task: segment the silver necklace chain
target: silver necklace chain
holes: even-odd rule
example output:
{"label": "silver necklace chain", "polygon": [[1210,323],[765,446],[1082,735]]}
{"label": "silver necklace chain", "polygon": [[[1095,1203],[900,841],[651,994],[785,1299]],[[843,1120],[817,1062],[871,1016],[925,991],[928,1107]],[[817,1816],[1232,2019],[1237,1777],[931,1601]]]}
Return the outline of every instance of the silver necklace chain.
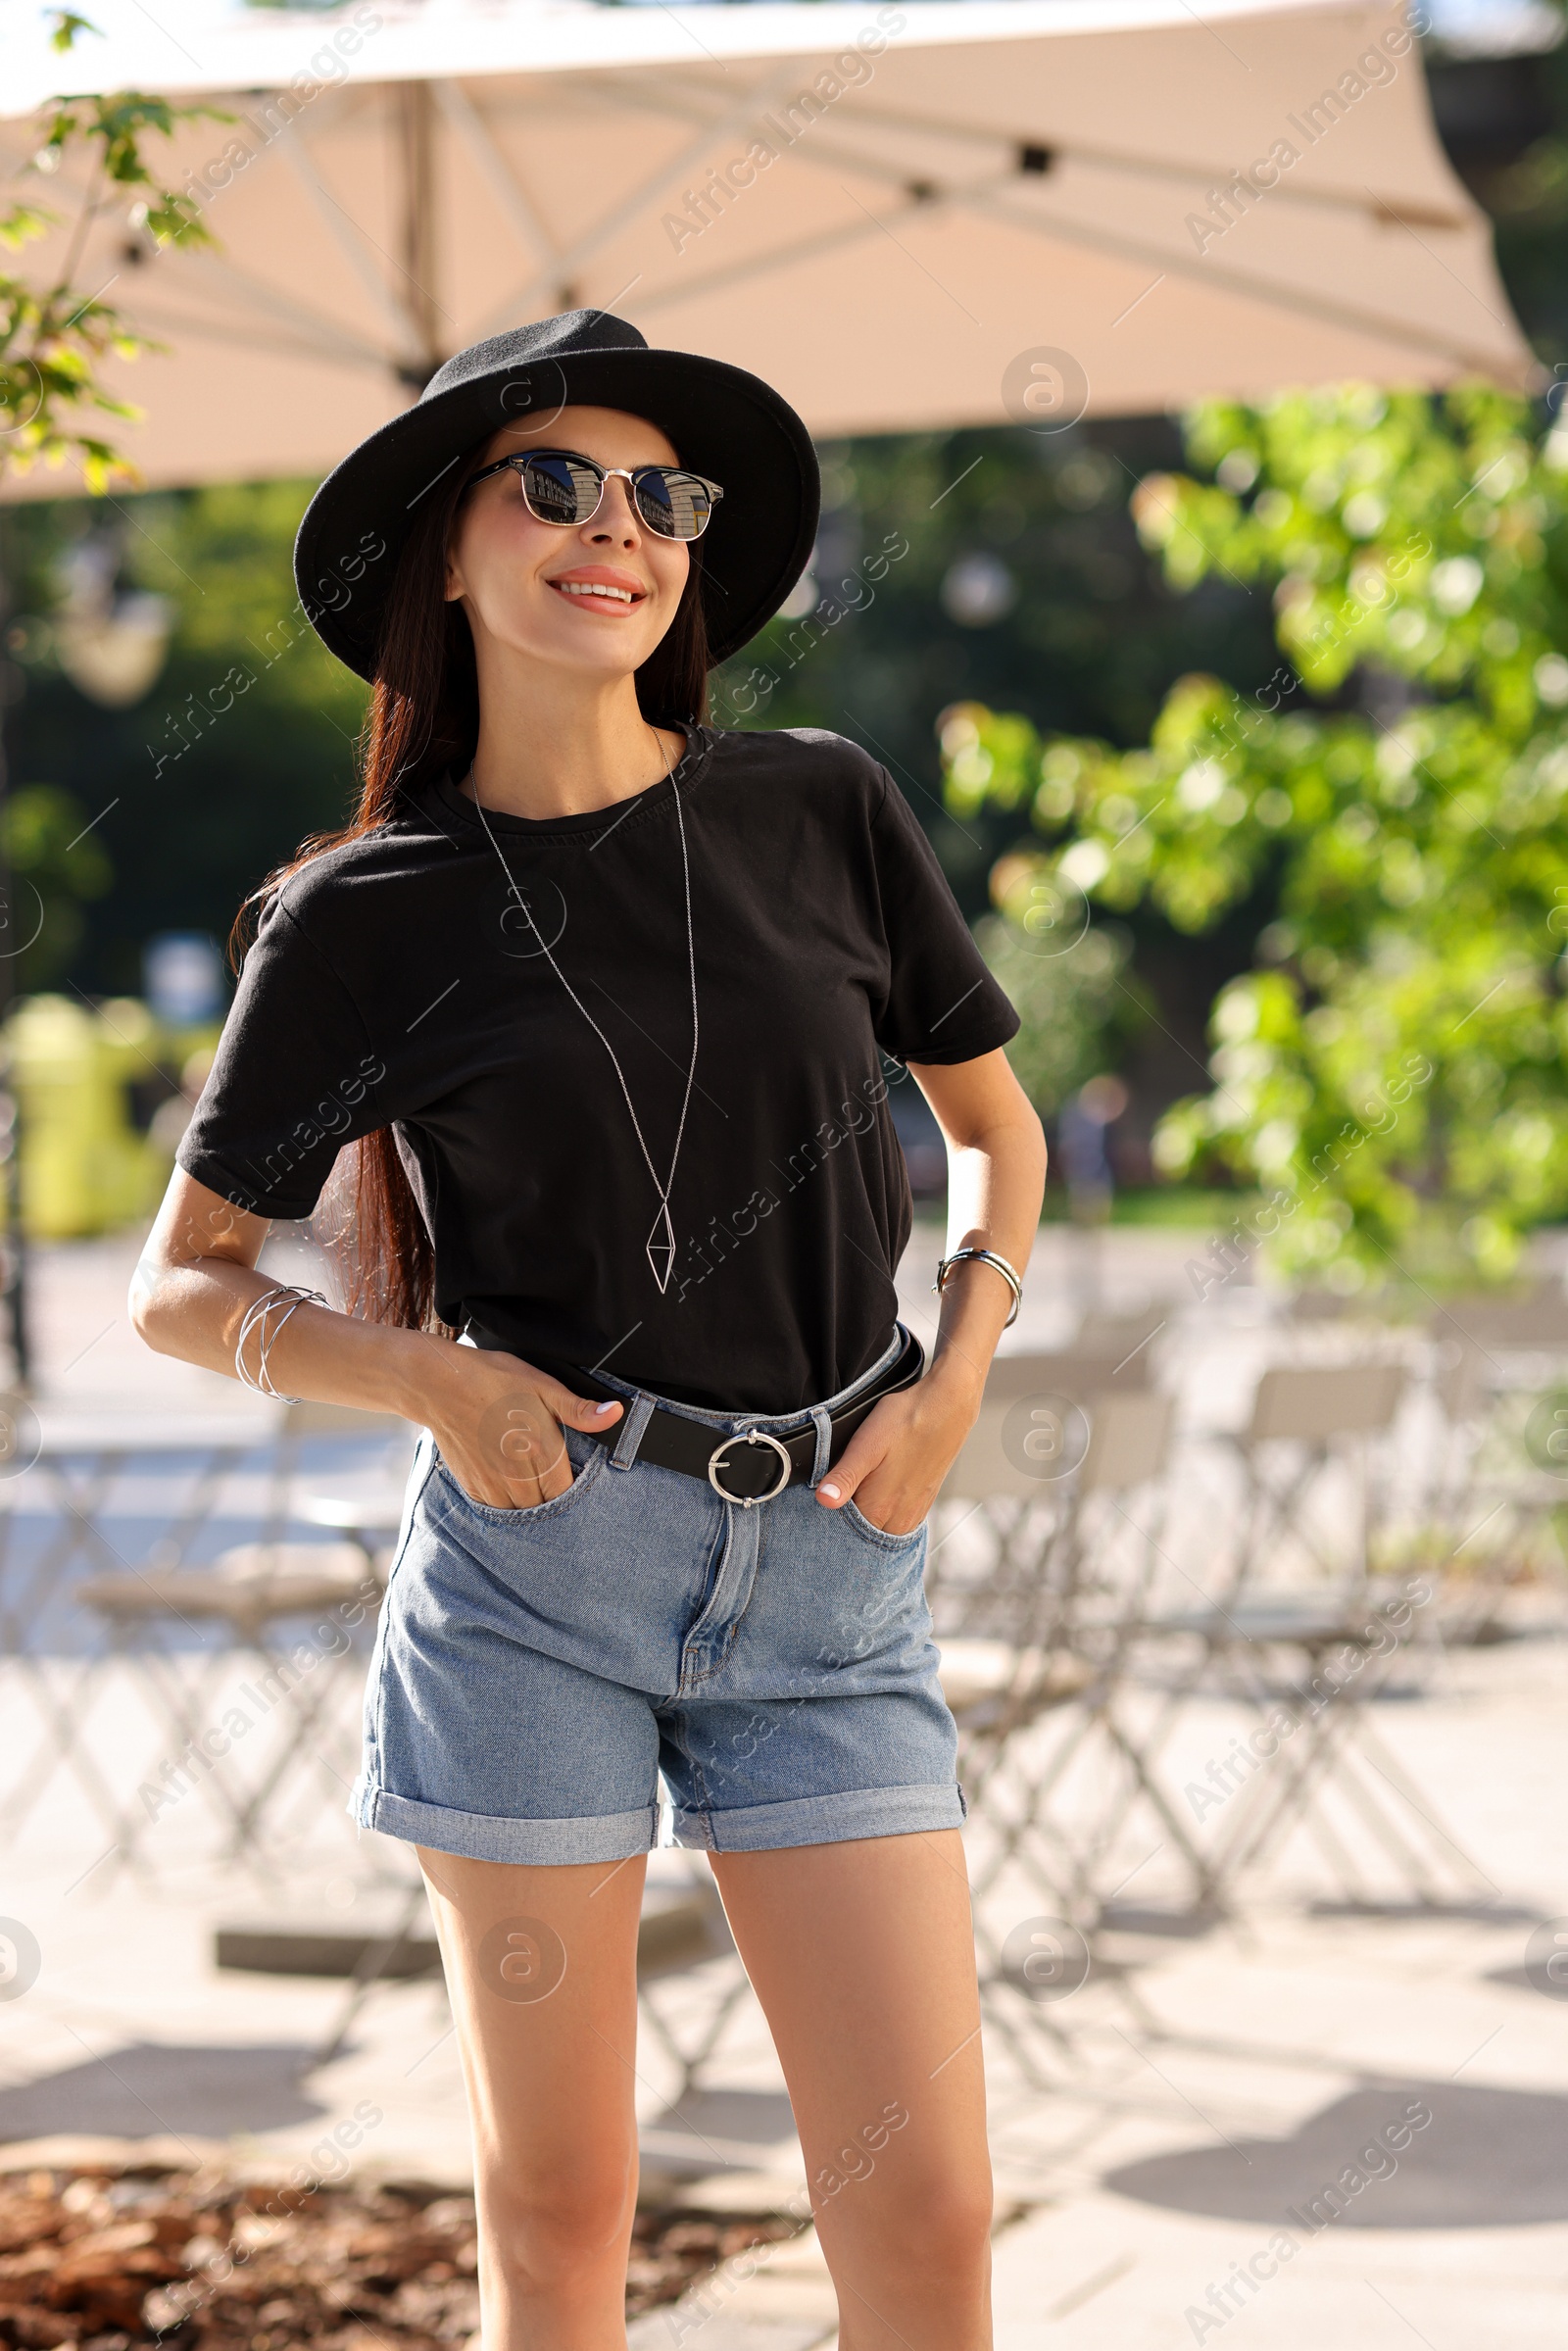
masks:
{"label": "silver necklace chain", "polygon": [[477,792],[471,761],[467,780],[473,788],[474,805],[518,907],[566,994],[605,1047],[616,1074],[637,1140],[661,1204],[644,1247],[660,1294],[665,1293],[673,1272],[677,1247],[668,1205],[682,1148],[698,1055],[699,1030],[689,857],[680,795],[663,742],[659,742],[674,800],[682,857],[693,1034],[692,1051],[668,1176],[662,1183],[647,1144],[622,1067],[612,1044],[560,966],[536,922],[497,839]]}

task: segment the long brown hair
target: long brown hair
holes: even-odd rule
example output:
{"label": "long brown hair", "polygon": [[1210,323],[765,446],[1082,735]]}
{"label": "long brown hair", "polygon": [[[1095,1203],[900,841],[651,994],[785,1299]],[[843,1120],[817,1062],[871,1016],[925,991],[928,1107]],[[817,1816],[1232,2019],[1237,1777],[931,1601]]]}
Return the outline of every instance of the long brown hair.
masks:
{"label": "long brown hair", "polygon": [[[427,506],[401,553],[382,621],[372,695],[359,746],[361,784],[359,803],[346,828],[313,837],[247,901],[235,929],[235,947],[243,946],[252,909],[261,909],[283,882],[317,857],[391,824],[406,803],[444,772],[465,773],[475,753],[480,702],[471,635],[463,606],[445,597],[447,555],[454,523],[471,467],[471,456],[441,499]],[[348,1310],[375,1321],[413,1328],[445,1330],[436,1311],[433,1242],[391,1129],[383,1126],[342,1151],[328,1188],[321,1238],[339,1266]],[[700,543],[691,544],[689,577],[668,630],[634,677],[639,706],[649,722],[696,725],[707,719],[710,651],[703,601]]]}

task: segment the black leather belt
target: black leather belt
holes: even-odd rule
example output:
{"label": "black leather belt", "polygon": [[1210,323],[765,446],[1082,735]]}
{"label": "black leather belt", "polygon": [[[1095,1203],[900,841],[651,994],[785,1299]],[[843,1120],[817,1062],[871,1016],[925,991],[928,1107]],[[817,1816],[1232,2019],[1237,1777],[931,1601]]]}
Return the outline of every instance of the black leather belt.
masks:
{"label": "black leather belt", "polygon": [[[817,1437],[813,1424],[786,1438],[758,1428],[719,1438],[711,1428],[656,1402],[639,1445],[637,1459],[707,1481],[721,1497],[747,1508],[772,1498],[789,1485],[808,1483],[815,1460]],[[858,1427],[879,1400],[915,1384],[926,1368],[922,1345],[906,1331],[901,1352],[870,1389],[831,1415],[830,1463],[839,1460]],[[627,1400],[585,1370],[571,1368],[559,1375],[573,1391],[597,1400]],[[603,1432],[581,1432],[612,1449],[625,1424],[623,1419]]]}

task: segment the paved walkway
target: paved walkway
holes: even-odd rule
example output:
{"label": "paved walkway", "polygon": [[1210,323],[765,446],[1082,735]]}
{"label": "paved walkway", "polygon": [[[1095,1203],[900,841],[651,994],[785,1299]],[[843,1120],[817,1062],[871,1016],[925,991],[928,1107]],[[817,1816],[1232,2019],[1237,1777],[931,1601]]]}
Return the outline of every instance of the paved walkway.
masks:
{"label": "paved walkway", "polygon": [[[1256,1892],[1240,1922],[1201,1933],[1161,1911],[1156,1862],[1110,1944],[1150,2024],[1142,2029],[1115,1982],[1095,1980],[1048,2014],[1068,2043],[1025,2042],[1050,2086],[1028,2083],[1005,2035],[987,2031],[1002,2225],[997,2241],[998,2351],[1143,2351],[1195,2343],[1266,2351],[1558,2349],[1568,2270],[1568,2009],[1541,1969],[1542,1923],[1568,1916],[1561,1789],[1568,1781],[1568,1649],[1545,1614],[1531,1639],[1450,1655],[1374,1708],[1378,1735],[1485,1871],[1476,1898],[1447,1911],[1347,1909],[1304,1846]],[[467,2177],[467,2135],[449,2017],[434,1985],[392,1986],[375,1995],[345,2054],[314,2062],[339,2012],[341,1985],[218,1971],[214,1927],[279,1911],[346,1921],[386,1915],[367,1869],[394,1873],[404,1857],[322,1815],[313,1864],[279,1896],[212,1869],[192,1807],[160,1823],[156,1886],[100,1865],[100,1829],[78,1787],[62,1780],[8,1861],[1,1906],[38,1944],[39,1972],[24,1997],[0,2002],[0,2142],[56,2134],[170,2139],[266,2165],[302,2161],[328,2175],[346,2160],[333,2133],[360,2114],[357,2165],[456,2182]],[[640,2097],[649,2174],[691,2200],[748,2209],[800,2195],[801,2162],[765,2032],[744,2008],[704,2098],[671,2104],[675,2073],[652,2036],[644,2036]],[[810,2236],[710,2282],[687,2311],[638,2322],[636,2351],[697,2341],[704,2351],[800,2351],[832,2341],[832,2296]],[[141,1360],[112,1313],[124,1251],[60,1255],[39,1272],[57,1392],[108,1401]],[[1179,1280],[1190,1238],[1135,1235],[1113,1263],[1124,1293]],[[1175,1778],[1227,1751],[1240,1718],[1216,1701],[1185,1716]],[[172,1408],[233,1407],[231,1391],[176,1368],[145,1376]],[[677,2030],[695,2027],[724,1977],[722,1963],[667,1985]],[[987,1923],[1003,1935],[1028,1908],[1015,1886]],[[1036,1343],[1053,1336],[1048,1300],[1023,1330]]]}

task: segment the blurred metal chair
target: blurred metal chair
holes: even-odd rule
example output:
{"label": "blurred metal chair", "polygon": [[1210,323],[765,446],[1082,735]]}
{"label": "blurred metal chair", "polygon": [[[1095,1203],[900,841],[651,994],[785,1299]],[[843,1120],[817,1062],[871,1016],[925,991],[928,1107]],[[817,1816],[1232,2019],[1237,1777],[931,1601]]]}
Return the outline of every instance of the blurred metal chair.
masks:
{"label": "blurred metal chair", "polygon": [[[700,2086],[730,2021],[750,1994],[750,1983],[735,1946],[712,1874],[696,1854],[684,1857],[680,1875],[650,1875],[642,1903],[637,1952],[637,1980],[640,2017],[680,2074],[677,2098]],[[689,1979],[703,1970],[703,1999],[693,2003]]]}
{"label": "blurred metal chair", "polygon": [[[270,1463],[268,1508],[259,1536],[263,1542],[281,1540],[292,1526],[301,1522],[328,1528],[358,1543],[369,1557],[396,1532],[417,1434],[413,1425],[399,1416],[306,1400],[286,1404]],[[365,1448],[365,1456],[347,1471],[335,1467],[327,1477],[311,1465],[311,1448],[321,1444],[340,1445],[346,1441]]]}
{"label": "blurred metal chair", "polygon": [[1531,1316],[1532,1332],[1517,1349],[1494,1330],[1486,1342],[1470,1336],[1438,1340],[1433,1394],[1442,1416],[1439,1469],[1431,1481],[1433,1531],[1443,1538],[1443,1550],[1431,1563],[1445,1581],[1439,1632],[1446,1644],[1462,1646],[1501,1638],[1508,1601],[1540,1578],[1568,1591],[1568,1365],[1552,1381],[1553,1360],[1539,1345],[1540,1319]]}
{"label": "blurred metal chair", "polygon": [[[274,1416],[192,1415],[175,1425],[131,1414],[76,1411],[36,1415],[23,1400],[13,1399],[4,1420],[15,1441],[13,1472],[0,1491],[0,1652],[13,1683],[11,1745],[20,1738],[15,1701],[25,1691],[42,1735],[0,1804],[0,1825],[7,1842],[17,1839],[57,1770],[71,1772],[100,1820],[118,1817],[118,1799],[82,1733],[94,1694],[97,1660],[72,1656],[70,1636],[82,1565],[112,1571],[127,1564],[104,1528],[127,1480],[156,1483],[161,1508],[151,1515],[153,1555],[164,1565],[180,1565],[208,1524],[229,1481],[265,1443]],[[18,1530],[37,1509],[41,1493],[47,1532],[30,1558]]]}
{"label": "blurred metal chair", "polygon": [[[1250,1870],[1280,1850],[1298,1827],[1313,1836],[1345,1898],[1374,1906],[1385,1894],[1349,1844],[1347,1830],[1358,1836],[1380,1866],[1391,1864],[1401,1892],[1433,1906],[1450,1898],[1483,1899],[1489,1889],[1485,1874],[1442,1821],[1430,1795],[1413,1783],[1376,1729],[1369,1707],[1402,1647],[1374,1607],[1339,1608],[1331,1596],[1314,1609],[1308,1598],[1243,1601],[1233,1633],[1218,1634],[1209,1616],[1195,1611],[1187,1629],[1202,1641],[1217,1685],[1254,1712],[1272,1739],[1262,1763],[1243,1768],[1231,1747],[1224,1799],[1237,1798],[1210,1857],[1214,1899],[1228,1899]],[[1283,1664],[1284,1690],[1271,1669],[1275,1658]],[[1292,1731],[1280,1738],[1281,1706]],[[1166,1629],[1179,1636],[1182,1622],[1172,1617]]]}
{"label": "blurred metal chair", "polygon": [[[87,1550],[100,1571],[70,1585],[70,1601],[107,1634],[107,1652],[84,1665],[73,1718],[58,1727],[51,1762],[74,1767],[114,1840],[115,1866],[146,1867],[148,1833],[163,1812],[157,1793],[200,1785],[225,1827],[225,1856],[270,1869],[272,1826],[284,1785],[306,1775],[340,1802],[353,1776],[355,1748],[344,1726],[332,1724],[333,1702],[346,1686],[332,1659],[365,1642],[355,1638],[379,1603],[383,1565],[368,1528],[357,1527],[355,1541],[298,1542],[289,1535],[313,1446],[373,1445],[384,1457],[371,1468],[385,1490],[412,1434],[402,1420],[342,1407],[297,1402],[271,1416],[272,1442],[261,1460],[262,1505],[257,1539],[227,1548],[212,1564],[190,1565],[191,1538],[219,1504],[222,1476],[256,1454],[255,1438],[214,1450],[183,1521],[140,1565],[125,1559],[93,1524],[55,1539],[53,1555],[69,1541]],[[90,1703],[106,1665],[128,1672],[159,1733],[171,1742],[129,1803],[110,1786],[85,1735]],[[287,1690],[286,1736],[270,1741],[267,1760],[243,1787],[233,1767],[215,1768],[222,1734],[212,1713],[219,1682],[230,1673],[236,1649],[254,1658],[254,1705],[268,1714]],[[280,1635],[324,1610],[332,1617],[330,1647],[303,1669]],[[102,1453],[94,1470],[101,1509],[113,1462],[141,1458],[124,1441]],[[163,1450],[181,1450],[192,1442],[184,1432],[170,1432]]]}
{"label": "blurred metal chair", "polygon": [[[1370,1549],[1377,1509],[1369,1441],[1391,1430],[1404,1388],[1407,1370],[1401,1362],[1353,1361],[1327,1365],[1272,1367],[1261,1375],[1247,1430],[1234,1441],[1245,1472],[1237,1555],[1229,1589],[1215,1605],[1230,1608],[1246,1590],[1277,1570],[1277,1547],[1284,1543],[1301,1552],[1319,1580],[1342,1583],[1349,1592],[1364,1588],[1371,1570]],[[1338,1469],[1353,1493],[1347,1540],[1310,1523],[1310,1497]],[[1282,1461],[1279,1447],[1292,1448]]]}
{"label": "blurred metal chair", "polygon": [[1133,1358],[1152,1347],[1153,1342],[1168,1330],[1175,1308],[1167,1301],[1155,1301],[1136,1311],[1118,1312],[1095,1308],[1084,1315],[1071,1343],[1071,1353],[1111,1364],[1113,1377],[1124,1370]]}
{"label": "blurred metal chair", "polygon": [[[1365,1898],[1366,1878],[1331,1819],[1325,1799],[1334,1794],[1420,1900],[1435,1900],[1446,1879],[1473,1894],[1483,1877],[1375,1732],[1366,1705],[1400,1647],[1378,1617],[1370,1554],[1375,1512],[1369,1490],[1367,1442],[1391,1429],[1406,1378],[1402,1364],[1353,1362],[1330,1366],[1271,1368],[1260,1379],[1247,1431],[1236,1442],[1245,1473],[1242,1537],[1227,1588],[1200,1606],[1152,1614],[1137,1635],[1141,1661],[1161,1649],[1185,1655],[1142,1742],[1137,1769],[1147,1789],[1161,1776],[1161,1758],[1182,1712],[1199,1697],[1229,1697],[1265,1725],[1284,1703],[1293,1731],[1275,1741],[1266,1771],[1242,1771],[1212,1796],[1216,1806],[1243,1791],[1223,1835],[1214,1838],[1194,1873],[1194,1891],[1203,1907],[1224,1907],[1244,1873],[1280,1847],[1298,1825],[1312,1831],[1348,1895]],[[1345,1440],[1351,1440],[1352,1494],[1339,1536],[1302,1531],[1302,1502],[1313,1481],[1334,1461]],[[1283,1543],[1295,1542],[1317,1573],[1309,1583],[1277,1581]],[[1296,1458],[1281,1473],[1272,1449],[1293,1446]],[[1338,1677],[1327,1670],[1336,1655],[1348,1661]]]}
{"label": "blurred metal chair", "polygon": [[[1004,1884],[1021,1883],[1069,1932],[1092,1934],[1099,1912],[1095,1825],[1086,1834],[1081,1806],[1059,1801],[1076,1763],[1099,1770],[1087,1753],[1102,1734],[1119,1750],[1113,1706],[1129,1628],[1139,1622],[1155,1534],[1125,1507],[1136,1491],[1153,1494],[1165,1470],[1174,1417],[1172,1397],[1138,1386],[1098,1394],[1060,1357],[1002,1360],[973,1430],[944,1485],[944,1497],[985,1511],[994,1528],[999,1501],[1007,1510],[990,1549],[939,1588],[934,1602],[943,1688],[959,1732],[959,1773],[970,1808],[971,1876],[987,2009],[1030,2077],[1041,2033],[1064,2053],[1070,2041],[1049,2005],[1038,2005],[992,1931],[986,1912]],[[1045,1361],[1051,1386],[1032,1390],[1020,1365]]]}
{"label": "blurred metal chair", "polygon": [[[1000,1608],[1009,1640],[1017,1636],[1015,1582],[1036,1588],[1041,1561],[1055,1537],[1067,1498],[1077,1493],[1072,1479],[1093,1440],[1089,1406],[1095,1399],[1144,1395],[1150,1384],[1148,1348],[1117,1365],[1108,1355],[1072,1350],[999,1355],[991,1366],[979,1416],[949,1473],[938,1499],[938,1526],[928,1564],[927,1591],[935,1615],[960,1611],[965,1633],[985,1634],[990,1615]],[[976,1563],[974,1539],[955,1552],[947,1548],[962,1524],[979,1519],[984,1558]]]}
{"label": "blurred metal chair", "polygon": [[[133,1669],[155,1721],[163,1723],[170,1745],[159,1771],[167,1794],[170,1777],[208,1788],[229,1831],[223,1858],[268,1864],[267,1815],[284,1782],[308,1759],[316,1768],[306,1774],[342,1801],[345,1773],[317,1751],[316,1741],[335,1694],[333,1666],[355,1648],[353,1634],[375,1617],[384,1584],[356,1543],[254,1543],[231,1547],[210,1568],[132,1570],[87,1580],[78,1588],[78,1602],[104,1620],[112,1653]],[[243,1786],[217,1764],[232,1745],[214,1719],[218,1684],[228,1676],[236,1649],[255,1658],[254,1672],[237,1693],[265,1714],[289,1698],[288,1736],[273,1742],[270,1761]],[[276,1632],[325,1612],[336,1618],[334,1642],[304,1669]],[[122,1863],[135,1867],[157,1812],[122,1802],[108,1821]],[[205,1627],[219,1631],[220,1642],[200,1644],[194,1673],[166,1638]]]}

